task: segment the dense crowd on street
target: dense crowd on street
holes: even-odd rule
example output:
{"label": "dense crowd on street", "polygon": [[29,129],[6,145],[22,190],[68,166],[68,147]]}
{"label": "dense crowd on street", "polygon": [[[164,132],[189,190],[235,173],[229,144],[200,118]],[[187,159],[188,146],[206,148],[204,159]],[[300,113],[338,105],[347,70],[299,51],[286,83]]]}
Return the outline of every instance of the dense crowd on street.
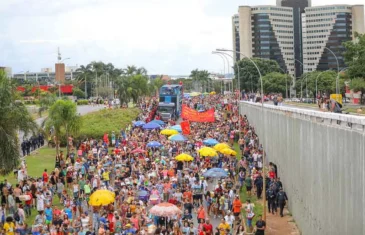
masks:
{"label": "dense crowd on street", "polygon": [[[172,234],[176,235],[183,234],[195,235],[264,234],[266,229],[266,223],[259,214],[255,214],[254,205],[250,200],[254,195],[258,198],[262,197],[265,176],[269,212],[282,215],[287,198],[277,174],[277,166],[271,163],[265,167],[262,161],[263,150],[253,127],[249,125],[247,118],[238,114],[238,100],[235,95],[205,95],[207,96],[186,97],[183,102],[188,106],[199,111],[215,109],[216,122],[190,122],[191,133],[185,139],[173,141],[159,132],[164,129],[169,129],[176,124],[173,120],[158,128],[144,129],[144,125],[136,124],[150,122],[155,115],[157,102],[156,98],[146,99],[139,104],[141,112],[136,120],[125,128],[105,135],[99,139],[86,139],[81,142],[77,142],[71,138],[68,139],[70,153],[61,152],[56,156],[55,169],[40,169],[38,178],[29,178],[26,174],[27,169],[26,160],[22,161],[18,172],[24,174],[14,186],[6,180],[1,183],[1,201],[0,216],[3,230],[2,234],[11,235],[17,234],[52,235],[79,234]],[[198,150],[208,146],[213,148],[215,144],[206,143],[206,139],[212,139],[236,149],[238,153],[225,154],[217,151],[217,156],[202,156]],[[93,206],[91,202],[93,195],[100,190],[109,190],[115,199],[108,205]],[[175,157],[183,153],[193,157],[191,161],[176,161]],[[164,216],[155,213],[150,209],[163,204],[168,206],[160,211]],[[248,200],[242,203],[240,195],[243,190],[247,192]],[[206,174],[214,169],[219,173],[210,175]],[[264,166],[268,175],[261,174]],[[176,213],[171,214],[173,208],[177,208]],[[257,223],[252,223],[255,216]]]}

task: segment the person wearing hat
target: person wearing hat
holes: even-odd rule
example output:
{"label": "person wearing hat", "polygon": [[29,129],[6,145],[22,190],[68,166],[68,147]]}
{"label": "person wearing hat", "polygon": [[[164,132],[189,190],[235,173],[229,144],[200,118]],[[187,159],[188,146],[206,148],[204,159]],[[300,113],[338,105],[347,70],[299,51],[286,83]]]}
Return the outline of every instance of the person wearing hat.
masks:
{"label": "person wearing hat", "polygon": [[136,229],[131,226],[133,225],[129,224],[127,224],[125,225],[124,234],[136,234]]}

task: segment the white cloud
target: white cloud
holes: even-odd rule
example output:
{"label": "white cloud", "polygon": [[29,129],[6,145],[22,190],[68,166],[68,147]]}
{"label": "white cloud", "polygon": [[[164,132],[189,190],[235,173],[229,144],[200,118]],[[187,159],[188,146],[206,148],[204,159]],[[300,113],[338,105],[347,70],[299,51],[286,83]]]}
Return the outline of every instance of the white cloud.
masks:
{"label": "white cloud", "polygon": [[[188,74],[192,69],[197,68],[219,71],[223,67],[221,59],[211,54],[211,51],[217,48],[232,48],[231,29],[231,16],[236,13],[239,5],[275,4],[276,0],[232,0],[228,1],[216,0],[51,0],[38,0],[34,1],[24,0],[17,0],[7,1],[3,0],[0,5],[0,13],[2,17],[0,24],[0,50],[5,51],[0,58],[0,64],[10,65],[21,70],[27,69],[38,70],[42,67],[52,66],[56,59],[55,53],[59,46],[64,57],[71,57],[70,63],[79,64],[87,63],[93,60],[101,60],[112,63],[121,67],[131,64],[143,66],[156,73],[181,74]],[[343,0],[323,1],[312,1],[313,5],[318,4],[332,4],[345,2]],[[364,0],[347,0],[346,4],[361,4]],[[1,46],[4,42],[11,43],[12,47]]]}

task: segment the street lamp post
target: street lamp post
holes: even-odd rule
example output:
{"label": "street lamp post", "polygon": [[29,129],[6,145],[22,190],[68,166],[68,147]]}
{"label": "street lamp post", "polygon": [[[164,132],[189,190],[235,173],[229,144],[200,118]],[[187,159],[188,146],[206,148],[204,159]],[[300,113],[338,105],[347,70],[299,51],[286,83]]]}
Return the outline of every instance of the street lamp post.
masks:
{"label": "street lamp post", "polygon": [[[222,52],[223,51],[213,51],[212,54],[220,54],[226,58],[228,67],[229,69],[229,61],[227,57],[225,56],[228,56],[232,58],[232,61],[233,59],[234,61],[233,56],[230,55],[230,54]],[[238,69],[238,64],[236,63],[238,74],[238,80],[240,76],[239,67]],[[228,91],[229,89],[229,82],[228,84]],[[233,83],[232,85],[232,91],[233,89]]]}
{"label": "street lamp post", "polygon": [[[265,126],[264,122],[265,118],[264,107],[264,100],[263,83],[262,76],[260,71],[257,65],[252,59],[240,52],[232,50],[222,49],[217,49],[217,51],[228,51],[241,54],[244,57],[250,60],[253,64],[257,70],[259,74],[261,87],[261,101],[262,121],[263,119],[262,123],[263,131],[264,135],[262,143],[263,149],[263,153],[262,157],[263,161],[263,201],[264,208],[263,213],[263,219],[266,220],[266,183],[265,164],[265,152],[264,148],[265,134]],[[240,93],[239,97],[241,97],[241,90]],[[238,69],[237,69],[238,71],[240,70]],[[241,86],[239,85],[238,85],[239,87]],[[241,126],[238,127],[241,128]]]}
{"label": "street lamp post", "polygon": [[326,49],[335,57],[337,65],[337,70],[336,85],[336,94],[339,94],[339,73],[340,75],[339,64],[338,59],[334,52],[330,49],[328,47],[324,47],[324,49]]}
{"label": "street lamp post", "polygon": [[[211,54],[215,54],[221,57],[222,58],[224,67],[223,74],[225,73],[225,63],[226,63],[225,59],[222,54],[218,53],[211,52],[213,53]],[[221,93],[223,93],[223,88],[222,90],[223,84],[223,83],[221,80]]]}

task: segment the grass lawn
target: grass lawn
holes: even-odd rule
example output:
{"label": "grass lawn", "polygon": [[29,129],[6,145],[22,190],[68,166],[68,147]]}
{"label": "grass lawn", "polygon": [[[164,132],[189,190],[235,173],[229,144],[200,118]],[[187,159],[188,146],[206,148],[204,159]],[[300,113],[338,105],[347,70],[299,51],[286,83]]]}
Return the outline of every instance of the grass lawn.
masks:
{"label": "grass lawn", "polygon": [[[88,137],[92,134],[97,134],[97,138],[102,138],[105,131],[109,132],[114,131],[118,133],[121,128],[124,128],[134,120],[139,115],[139,109],[135,108],[130,108],[124,109],[103,110],[95,112],[82,116],[83,124],[80,133]],[[47,169],[49,173],[55,169],[55,158],[56,152],[55,148],[50,148],[44,145],[44,147],[33,152],[25,158],[29,176],[36,178],[41,177],[44,169]],[[11,172],[9,175],[4,176],[0,176],[0,181],[6,179],[13,185],[17,184],[17,180]],[[36,209],[32,209],[32,216],[26,219],[27,224],[32,224],[37,214]],[[53,205],[60,206],[58,198],[54,197]],[[65,147],[60,149],[66,151]],[[42,116],[47,115],[44,112]]]}
{"label": "grass lawn", "polygon": [[[54,169],[55,165],[55,155],[56,151],[55,148],[50,148],[46,146],[42,148],[35,151],[29,156],[26,157],[26,162],[28,169],[28,175],[32,177],[41,177],[44,170],[44,169],[48,169],[48,172],[50,172]],[[2,181],[6,179],[13,185],[14,185],[18,182],[16,178],[15,179],[12,173],[8,175],[0,177],[0,181]],[[37,209],[32,209],[32,214],[30,217],[26,219],[26,223],[31,224],[34,222],[35,216],[39,213],[35,210]],[[54,203],[53,204],[57,206],[60,206],[58,198],[55,197]]]}
{"label": "grass lawn", "polygon": [[117,134],[123,128],[124,128],[129,124],[137,117],[140,112],[139,108],[129,108],[127,109],[106,109],[99,111],[90,113],[85,115],[81,117],[82,119],[82,124],[81,129],[78,136],[80,137],[97,138],[102,138],[105,132],[109,133],[109,136],[113,130]]}
{"label": "grass lawn", "polygon": [[[41,177],[42,174],[44,169],[48,169],[49,172],[54,169],[55,165],[55,155],[56,153],[55,148],[49,148],[45,146],[45,147],[39,149],[35,151],[29,156],[26,157],[26,163],[28,167],[28,175],[32,177]],[[10,183],[15,184],[17,183],[17,179],[13,177],[13,173],[8,174],[10,175],[0,177],[0,181],[7,179]]]}
{"label": "grass lawn", "polygon": [[[240,198],[242,203],[246,203],[246,199],[250,199],[251,203],[255,204],[254,205],[254,212],[255,216],[253,219],[253,228],[258,218],[258,215],[262,215],[263,213],[263,207],[264,209],[262,202],[257,199],[256,195],[253,195],[252,193],[251,197],[248,197],[247,194],[246,189],[244,186],[243,189],[240,193]],[[238,153],[240,153],[240,151],[238,143],[234,143],[234,150]],[[246,213],[245,211],[243,212],[244,218],[246,218]],[[239,157],[242,154],[238,154]],[[246,225],[246,222],[245,223]]]}

